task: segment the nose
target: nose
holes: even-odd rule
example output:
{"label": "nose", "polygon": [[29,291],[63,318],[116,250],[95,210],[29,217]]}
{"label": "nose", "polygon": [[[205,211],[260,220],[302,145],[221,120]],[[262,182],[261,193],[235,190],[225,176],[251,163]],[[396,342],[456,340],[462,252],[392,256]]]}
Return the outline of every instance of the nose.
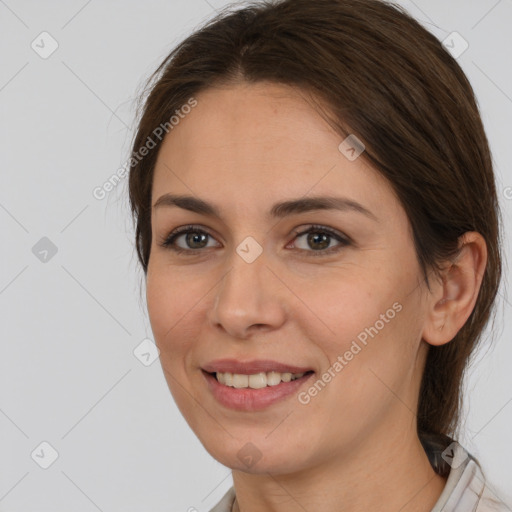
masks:
{"label": "nose", "polygon": [[208,315],[210,322],[216,329],[220,329],[234,338],[245,339],[253,332],[264,331],[270,331],[280,328],[286,319],[286,299],[283,294],[286,293],[286,288],[276,276],[276,271],[269,268],[264,252],[255,261],[248,263],[234,251],[227,271],[216,288],[216,292],[213,303]]}

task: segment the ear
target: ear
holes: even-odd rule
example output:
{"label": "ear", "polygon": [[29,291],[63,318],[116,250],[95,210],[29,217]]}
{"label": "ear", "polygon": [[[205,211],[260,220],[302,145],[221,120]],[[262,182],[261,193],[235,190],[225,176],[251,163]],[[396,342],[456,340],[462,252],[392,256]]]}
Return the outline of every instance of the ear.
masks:
{"label": "ear", "polygon": [[448,262],[442,271],[441,279],[433,283],[428,303],[425,321],[425,325],[422,336],[427,343],[437,346],[445,344],[452,340],[465,323],[473,310],[476,302],[482,281],[487,261],[487,248],[484,238],[478,232],[467,232],[459,238],[459,253],[455,260]]}

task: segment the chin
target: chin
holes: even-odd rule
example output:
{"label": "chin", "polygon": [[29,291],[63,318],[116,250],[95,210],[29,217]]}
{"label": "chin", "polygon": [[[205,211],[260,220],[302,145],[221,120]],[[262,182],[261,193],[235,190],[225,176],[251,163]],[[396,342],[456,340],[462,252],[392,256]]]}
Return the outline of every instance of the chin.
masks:
{"label": "chin", "polygon": [[[276,438],[277,443],[272,443],[270,439],[264,439],[268,432],[260,438],[256,435],[252,437],[253,441],[228,436],[221,440],[212,440],[205,442],[200,438],[203,445],[210,455],[223,465],[232,469],[252,474],[287,474],[299,471],[307,466],[304,450],[299,447],[285,446]],[[296,458],[300,454],[300,461]]]}

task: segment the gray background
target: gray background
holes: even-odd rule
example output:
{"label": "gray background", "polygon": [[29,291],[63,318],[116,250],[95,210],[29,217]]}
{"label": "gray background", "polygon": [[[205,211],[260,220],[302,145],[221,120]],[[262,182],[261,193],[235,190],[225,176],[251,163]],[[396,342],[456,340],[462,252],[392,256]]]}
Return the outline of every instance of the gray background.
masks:
{"label": "gray background", "polygon": [[[0,297],[2,354],[0,361],[0,511],[186,511],[190,506],[205,512],[216,503],[231,484],[230,471],[210,457],[183,420],[170,395],[158,359],[147,367],[132,353],[141,341],[152,336],[146,313],[141,271],[137,268],[125,180],[100,201],[91,194],[125,163],[134,126],[134,100],[141,83],[176,43],[228,2],[223,0],[151,1],[45,1],[0,0],[0,138],[1,142],[0,223],[1,235]],[[512,1],[415,0],[401,3],[442,41],[455,30],[470,44],[458,59],[475,89],[493,152],[506,232],[510,231],[512,206],[510,123],[512,111],[511,38]],[[475,359],[467,384],[465,436],[461,441],[478,458],[503,497],[512,494],[512,445],[511,306],[504,287],[500,294],[494,346],[485,343]],[[34,40],[41,52],[51,50],[51,40],[39,34],[46,30],[59,45],[52,55],[44,59],[30,46]],[[39,467],[52,461],[46,441],[58,452],[58,458],[46,469]],[[505,253],[510,262],[509,237],[505,238]],[[53,256],[47,239],[51,241],[57,251]]]}

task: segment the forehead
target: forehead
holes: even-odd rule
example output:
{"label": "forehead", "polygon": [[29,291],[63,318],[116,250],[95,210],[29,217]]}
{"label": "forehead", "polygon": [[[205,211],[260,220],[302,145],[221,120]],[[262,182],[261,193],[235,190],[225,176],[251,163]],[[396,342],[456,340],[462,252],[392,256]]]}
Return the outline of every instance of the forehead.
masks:
{"label": "forehead", "polygon": [[382,176],[368,165],[362,157],[350,162],[337,148],[343,139],[327,123],[303,92],[289,86],[270,83],[233,85],[205,90],[196,96],[197,104],[164,139],[158,155],[153,184],[153,203],[162,192],[196,194],[202,197],[221,197],[240,205],[262,203],[266,198],[276,200],[286,197],[301,197],[309,192],[324,194],[336,191],[361,201],[376,199],[382,202],[382,194],[391,194],[390,187]]}
{"label": "forehead", "polygon": [[[269,162],[277,155],[286,151],[283,155],[289,162],[311,160],[330,145],[337,146],[338,137],[326,123],[299,90],[288,86],[268,83],[244,84],[208,89],[197,96],[197,106],[187,115],[180,122],[166,138],[163,145],[170,146],[171,151],[180,148],[180,157],[190,163],[207,160],[213,155],[221,157],[223,161],[236,160],[239,155],[251,154],[258,164]],[[247,161],[244,168],[249,166],[253,161]]]}

